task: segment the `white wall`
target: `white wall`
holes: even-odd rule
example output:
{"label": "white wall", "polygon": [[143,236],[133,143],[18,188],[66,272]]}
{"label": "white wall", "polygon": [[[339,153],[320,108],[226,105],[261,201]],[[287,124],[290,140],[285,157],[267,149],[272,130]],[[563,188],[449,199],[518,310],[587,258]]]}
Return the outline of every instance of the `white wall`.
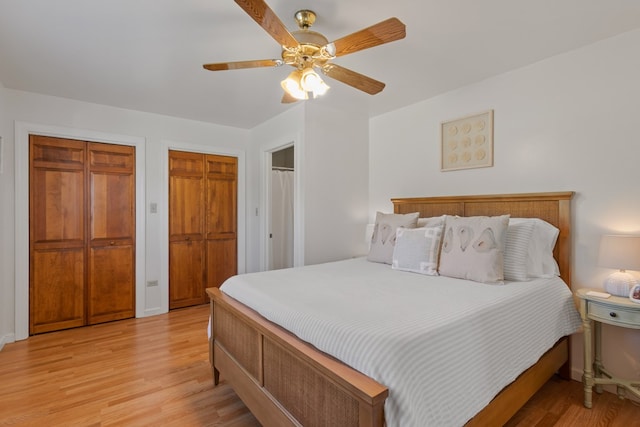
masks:
{"label": "white wall", "polygon": [[[295,141],[296,208],[294,214],[296,225],[294,233],[297,245],[294,265],[308,265],[348,258],[367,252],[364,237],[368,214],[368,117],[364,114],[348,114],[323,106],[320,99],[304,103],[252,129],[252,144],[258,147],[261,153],[256,158],[258,163],[251,166],[252,171],[260,170],[261,177],[265,175],[263,154]],[[266,200],[261,200],[260,237],[263,250],[267,233],[264,213]],[[260,187],[264,197],[266,187],[260,177],[253,176],[250,187],[254,190]],[[259,267],[264,270],[264,263]]]}
{"label": "white wall", "polygon": [[248,248],[251,253],[251,259],[256,262],[249,266],[251,271],[262,271],[267,269],[266,258],[270,219],[268,209],[269,180],[264,178],[270,173],[270,153],[293,143],[294,149],[295,189],[294,208],[294,265],[298,266],[303,264],[304,258],[304,234],[303,225],[304,208],[303,204],[304,196],[301,185],[304,180],[304,169],[301,163],[301,155],[304,151],[304,121],[305,113],[304,102],[298,105],[267,121],[257,126],[251,130],[251,145],[256,151],[249,168],[249,199],[257,203],[248,210],[255,215],[257,209],[258,214],[253,216],[249,226],[249,234],[252,240]]}
{"label": "white wall", "polygon": [[[375,118],[370,121],[370,221],[377,210],[391,211],[391,197],[560,191],[571,190],[576,192],[573,204],[573,288],[600,287],[603,279],[613,271],[597,267],[597,254],[600,235],[608,233],[640,233],[640,200],[638,186],[640,179],[640,119],[640,56],[636,53],[640,42],[640,31],[636,30],[428,100]],[[489,168],[444,172],[440,171],[439,125],[443,121],[487,110],[494,109],[494,166]],[[640,330],[623,330],[604,325],[603,330],[604,362],[615,374],[640,378]],[[580,379],[582,364],[582,335],[578,333],[573,341],[574,378]]]}
{"label": "white wall", "polygon": [[305,123],[304,169],[305,177],[304,187],[305,207],[305,264],[313,264],[343,259],[366,253],[365,230],[368,218],[367,208],[368,202],[368,119],[366,114],[347,113],[324,107],[321,103],[308,102]]}
{"label": "white wall", "polygon": [[[4,172],[0,177],[0,205],[0,251],[2,255],[0,263],[0,340],[11,341],[16,330],[14,304],[17,288],[23,289],[29,283],[15,283],[14,225],[25,219],[14,218],[14,199],[15,177],[19,180],[18,187],[25,188],[23,180],[29,163],[18,165],[18,169],[14,169],[13,159],[18,148],[18,154],[26,152],[24,146],[14,144],[14,129],[33,128],[54,129],[57,133],[79,135],[94,135],[143,141],[143,157],[141,167],[143,174],[143,244],[138,244],[147,250],[136,255],[143,258],[142,289],[138,289],[137,299],[144,301],[142,312],[149,314],[166,311],[167,291],[166,262],[163,258],[162,248],[166,245],[166,158],[168,148],[206,151],[238,156],[240,161],[239,194],[239,247],[243,252],[239,258],[239,271],[245,271],[246,259],[245,255],[246,237],[245,185],[247,146],[250,131],[211,124],[116,108],[0,88],[0,134],[3,138],[5,147]],[[144,289],[144,280],[160,280],[160,287]],[[158,202],[159,214],[150,214],[148,208],[150,202]],[[24,206],[27,194],[17,194],[16,199],[18,206]]]}

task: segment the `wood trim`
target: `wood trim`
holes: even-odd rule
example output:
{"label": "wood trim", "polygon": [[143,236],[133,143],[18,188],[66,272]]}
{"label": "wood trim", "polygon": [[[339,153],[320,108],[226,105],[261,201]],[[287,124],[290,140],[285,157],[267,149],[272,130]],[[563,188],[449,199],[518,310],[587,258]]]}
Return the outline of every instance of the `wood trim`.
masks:
{"label": "wood trim", "polygon": [[[302,425],[292,416],[290,411],[265,388],[264,374],[271,368],[264,358],[264,343],[267,339],[286,352],[288,356],[306,367],[310,373],[317,374],[359,402],[358,419],[356,426],[384,426],[383,405],[388,393],[387,388],[303,341],[282,328],[265,319],[254,311],[215,288],[208,288],[207,293],[211,299],[212,314],[217,310],[227,310],[232,318],[258,333],[260,342],[256,356],[260,367],[256,378],[231,354],[227,345],[219,341],[215,321],[212,325],[211,359],[215,375],[220,371],[263,425]],[[444,214],[465,215],[486,215],[511,214],[515,217],[536,217],[544,219],[560,229],[560,233],[554,254],[558,261],[563,279],[570,287],[571,232],[571,200],[573,192],[539,193],[392,199],[395,213],[421,212],[421,216],[435,216]],[[567,366],[569,354],[568,339],[565,338],[494,398],[492,402],[468,422],[469,426],[480,426],[503,425],[563,364]],[[328,412],[318,415],[317,421],[331,419],[332,413]],[[300,396],[301,401],[319,396]],[[228,334],[226,340],[233,340],[233,336]]]}

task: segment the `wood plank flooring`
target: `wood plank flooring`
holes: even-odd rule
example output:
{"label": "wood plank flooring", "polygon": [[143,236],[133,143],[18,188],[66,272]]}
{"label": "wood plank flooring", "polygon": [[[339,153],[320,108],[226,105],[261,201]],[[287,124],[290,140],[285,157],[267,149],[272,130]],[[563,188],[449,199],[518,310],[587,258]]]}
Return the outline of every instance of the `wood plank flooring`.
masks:
{"label": "wood plank flooring", "polygon": [[[143,319],[133,319],[35,336],[23,341],[6,345],[0,353],[0,426],[203,426],[258,427],[258,423],[224,380],[220,386],[213,388],[209,365],[206,329],[208,314],[208,306],[198,306]],[[582,388],[580,383],[553,378],[508,422],[507,427],[616,426],[640,426],[640,407],[627,400],[622,401],[612,394],[594,395],[594,409],[589,410],[582,407]]]}

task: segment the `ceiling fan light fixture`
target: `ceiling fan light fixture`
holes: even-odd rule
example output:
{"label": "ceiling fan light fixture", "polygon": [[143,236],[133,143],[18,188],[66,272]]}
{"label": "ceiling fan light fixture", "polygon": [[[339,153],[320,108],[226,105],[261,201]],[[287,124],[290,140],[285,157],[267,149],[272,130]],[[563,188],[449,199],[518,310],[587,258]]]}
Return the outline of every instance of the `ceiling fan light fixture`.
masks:
{"label": "ceiling fan light fixture", "polygon": [[302,71],[298,70],[293,70],[286,79],[281,81],[281,86],[285,92],[296,99],[300,100],[304,100],[308,99],[308,95],[306,91],[302,88],[301,83]]}
{"label": "ceiling fan light fixture", "polygon": [[318,96],[324,95],[330,87],[322,80],[322,78],[310,67],[303,70],[301,74],[300,81],[300,85],[302,89],[306,92],[312,92],[314,99]]}

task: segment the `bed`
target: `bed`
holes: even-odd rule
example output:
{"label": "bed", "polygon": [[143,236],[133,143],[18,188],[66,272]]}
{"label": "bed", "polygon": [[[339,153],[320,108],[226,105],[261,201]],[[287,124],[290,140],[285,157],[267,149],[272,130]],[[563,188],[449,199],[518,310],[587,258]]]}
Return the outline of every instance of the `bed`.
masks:
{"label": "bed", "polygon": [[[263,425],[316,425],[383,426],[385,422],[384,406],[390,392],[387,387],[304,341],[218,289],[207,289],[211,302],[211,326],[210,357],[215,383],[220,381],[220,372]],[[445,214],[464,216],[489,216],[509,214],[513,217],[539,218],[557,227],[559,232],[554,252],[562,279],[570,286],[570,254],[571,192],[556,193],[392,199],[395,213],[419,212],[421,217],[433,217]],[[556,372],[569,376],[569,354],[568,337],[563,337],[532,366],[518,376],[469,421],[467,425],[502,425]]]}

